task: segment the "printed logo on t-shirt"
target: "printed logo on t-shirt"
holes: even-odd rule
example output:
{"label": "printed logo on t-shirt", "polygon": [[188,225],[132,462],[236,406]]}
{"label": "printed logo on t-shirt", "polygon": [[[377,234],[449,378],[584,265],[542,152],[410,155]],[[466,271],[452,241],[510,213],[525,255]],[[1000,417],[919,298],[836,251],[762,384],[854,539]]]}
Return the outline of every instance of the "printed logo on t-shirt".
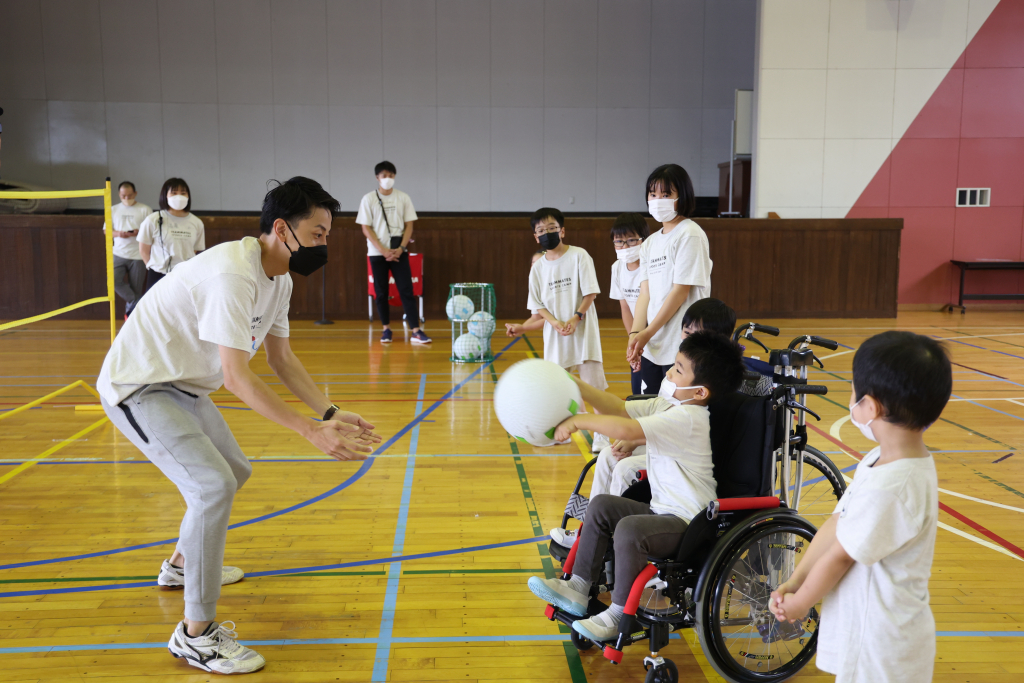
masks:
{"label": "printed logo on t-shirt", "polygon": [[172,239],[179,240],[191,240],[195,238],[191,230],[187,228],[177,227],[171,227],[168,231],[168,233]]}
{"label": "printed logo on t-shirt", "polygon": [[[263,320],[263,316],[254,316],[251,321],[251,332],[255,332],[262,324]],[[256,338],[255,334],[252,338],[252,350],[258,351]]]}
{"label": "printed logo on t-shirt", "polygon": [[621,291],[625,300],[630,301],[636,301],[639,296],[641,291],[639,287],[635,288],[628,288],[622,287]]}
{"label": "printed logo on t-shirt", "polygon": [[565,291],[569,289],[573,286],[573,278],[563,278],[551,281],[548,284],[548,289],[549,293],[555,293]]}
{"label": "printed logo on t-shirt", "polygon": [[648,274],[658,273],[668,265],[668,256],[664,255],[650,260],[648,264]]}

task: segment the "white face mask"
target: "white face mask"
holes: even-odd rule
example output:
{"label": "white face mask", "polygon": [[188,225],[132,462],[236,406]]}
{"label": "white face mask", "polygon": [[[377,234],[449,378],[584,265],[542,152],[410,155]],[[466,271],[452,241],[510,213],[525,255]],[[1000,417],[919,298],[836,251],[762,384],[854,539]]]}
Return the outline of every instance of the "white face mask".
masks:
{"label": "white face mask", "polygon": [[122,200],[122,204],[127,207],[131,207],[132,206],[136,203],[136,199],[130,199],[126,200]]}
{"label": "white face mask", "polygon": [[618,260],[630,263],[639,259],[640,255],[641,244],[634,247],[628,247],[616,250],[616,256]]}
{"label": "white face mask", "polygon": [[850,410],[850,420],[852,424],[858,428],[865,438],[877,443],[877,439],[874,435],[870,426],[874,419],[870,420],[866,423],[859,423],[853,416],[853,409],[867,396],[865,395],[853,405]]}
{"label": "white face mask", "polygon": [[676,199],[668,198],[661,198],[657,199],[652,199],[648,200],[649,213],[659,222],[664,223],[671,221],[678,215],[675,208]]}
{"label": "white face mask", "polygon": [[658,395],[661,398],[677,406],[685,402],[693,401],[695,397],[679,400],[673,395],[680,390],[696,389],[703,388],[702,386],[695,386],[679,387],[667,378],[663,379]]}
{"label": "white face mask", "polygon": [[394,187],[395,179],[390,177],[386,177],[379,180],[380,187],[384,190],[390,190]]}
{"label": "white face mask", "polygon": [[174,210],[181,211],[185,209],[189,202],[189,197],[186,195],[179,195],[169,195],[167,199],[168,205]]}

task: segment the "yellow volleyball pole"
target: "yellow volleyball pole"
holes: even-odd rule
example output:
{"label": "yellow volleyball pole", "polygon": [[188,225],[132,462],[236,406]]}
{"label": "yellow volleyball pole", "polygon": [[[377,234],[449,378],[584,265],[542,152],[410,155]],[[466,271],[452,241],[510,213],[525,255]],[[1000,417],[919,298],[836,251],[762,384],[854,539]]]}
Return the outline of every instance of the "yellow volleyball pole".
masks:
{"label": "yellow volleyball pole", "polygon": [[109,299],[111,345],[113,344],[116,334],[116,311],[113,251],[113,236],[114,226],[112,220],[112,210],[111,179],[107,176],[104,194],[104,213],[107,229],[104,233],[105,237],[106,270],[107,280],[107,295]]}

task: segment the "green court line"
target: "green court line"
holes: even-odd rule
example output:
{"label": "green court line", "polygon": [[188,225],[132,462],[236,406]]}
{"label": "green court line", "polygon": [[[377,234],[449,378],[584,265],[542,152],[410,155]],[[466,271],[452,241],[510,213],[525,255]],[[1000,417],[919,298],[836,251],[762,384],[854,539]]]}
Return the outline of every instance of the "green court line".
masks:
{"label": "green court line", "polygon": [[541,356],[537,354],[537,353],[531,342],[528,337],[528,335],[524,333],[522,336],[528,347],[531,352],[535,358],[540,358]]}
{"label": "green court line", "polygon": [[975,474],[989,482],[1022,498],[1024,498],[1024,493],[1021,492],[989,476],[975,470]]}
{"label": "green court line", "polygon": [[513,569],[454,569],[432,570],[415,570],[403,571],[403,575],[429,575],[452,574],[491,574],[514,573],[525,573],[536,574],[545,572],[545,569],[541,568],[526,569],[522,568],[515,568]]}
{"label": "green court line", "polygon": [[[1000,340],[993,339],[993,338],[975,335],[969,335],[976,339],[982,339],[1012,346],[1019,348],[1024,348],[1024,345],[1020,345]],[[939,329],[959,335],[962,333],[960,332],[941,327],[937,329]],[[986,350],[994,350],[983,347]],[[953,341],[958,341],[956,340],[950,340]]]}
{"label": "green court line", "polygon": [[42,583],[80,582],[97,581],[124,581],[155,580],[155,575],[150,575],[142,576],[93,577],[63,577],[11,579],[0,580],[0,584]]}
{"label": "green court line", "polygon": [[978,431],[952,421],[946,418],[940,417],[939,420],[961,428],[969,433],[969,434],[978,436],[990,442],[1002,446],[1011,450],[1015,450],[1014,447],[997,440]]}

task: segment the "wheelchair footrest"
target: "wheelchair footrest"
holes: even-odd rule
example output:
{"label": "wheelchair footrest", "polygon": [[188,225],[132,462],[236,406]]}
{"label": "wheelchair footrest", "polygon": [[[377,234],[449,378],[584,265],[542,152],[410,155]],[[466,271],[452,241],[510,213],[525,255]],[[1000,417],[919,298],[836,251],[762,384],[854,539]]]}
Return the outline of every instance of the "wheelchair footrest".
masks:
{"label": "wheelchair footrest", "polygon": [[623,654],[622,650],[617,650],[610,645],[606,645],[603,650],[603,656],[614,664],[618,664],[622,662]]}

